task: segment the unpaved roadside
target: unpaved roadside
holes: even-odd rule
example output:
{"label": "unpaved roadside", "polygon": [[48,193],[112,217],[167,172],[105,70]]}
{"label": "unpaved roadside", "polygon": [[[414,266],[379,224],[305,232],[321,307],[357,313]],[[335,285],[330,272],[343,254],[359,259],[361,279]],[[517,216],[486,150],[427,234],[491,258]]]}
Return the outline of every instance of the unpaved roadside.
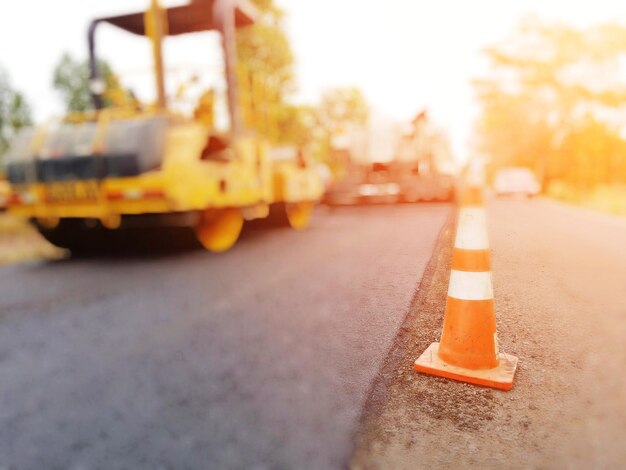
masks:
{"label": "unpaved roadside", "polygon": [[380,378],[371,393],[352,463],[353,468],[480,468],[621,468],[626,457],[626,298],[623,285],[626,274],[626,221],[541,201],[496,201],[489,206],[498,326],[502,349],[521,358],[512,392],[500,392],[413,373],[411,367],[413,362],[430,343],[439,338],[448,282],[452,230],[440,241],[442,249],[429,268],[431,277],[425,277],[395,347],[387,358]]}
{"label": "unpaved roadside", "polygon": [[44,240],[33,227],[23,220],[12,217],[5,213],[0,213],[0,265],[7,264],[48,259],[57,259],[64,256],[64,251],[56,248]]}

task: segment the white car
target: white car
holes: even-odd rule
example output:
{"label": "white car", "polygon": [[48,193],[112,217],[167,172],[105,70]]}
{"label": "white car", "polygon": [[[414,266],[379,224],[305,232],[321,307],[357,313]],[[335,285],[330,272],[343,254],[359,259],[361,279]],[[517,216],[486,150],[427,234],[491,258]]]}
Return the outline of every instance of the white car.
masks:
{"label": "white car", "polygon": [[517,167],[508,167],[498,171],[495,176],[494,187],[496,194],[501,195],[514,195],[535,196],[539,194],[541,188],[539,183],[533,172],[527,168]]}

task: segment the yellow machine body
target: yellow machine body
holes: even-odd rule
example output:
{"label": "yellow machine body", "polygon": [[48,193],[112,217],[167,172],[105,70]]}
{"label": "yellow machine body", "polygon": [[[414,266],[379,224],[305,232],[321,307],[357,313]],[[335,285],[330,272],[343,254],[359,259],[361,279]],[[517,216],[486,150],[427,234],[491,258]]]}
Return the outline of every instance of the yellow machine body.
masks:
{"label": "yellow machine body", "polygon": [[[215,20],[230,3],[217,0],[194,0],[186,6],[163,9],[153,0],[150,9],[143,13],[95,20],[90,29],[90,44],[92,79],[97,77],[93,37],[97,22],[107,22],[133,33],[148,36],[153,45],[157,102],[144,111],[130,107],[101,109],[102,97],[94,96],[97,109],[93,112],[66,117],[61,128],[43,128],[32,132],[21,150],[26,157],[14,153],[8,168],[11,191],[8,204],[10,213],[35,220],[42,231],[54,231],[64,219],[99,220],[102,228],[113,230],[122,227],[126,215],[193,213],[198,215],[195,229],[201,243],[213,251],[224,251],[236,241],[244,219],[266,218],[271,204],[283,203],[289,223],[299,230],[307,224],[311,206],[323,195],[323,183],[315,168],[301,158],[285,161],[273,161],[268,143],[239,125],[242,103],[239,98],[232,35],[235,29],[252,21],[240,4],[220,20]],[[210,110],[211,94],[203,95],[193,117],[184,118],[167,110],[161,51],[162,36],[211,29],[208,20],[215,21],[224,37],[225,55],[231,128],[227,135],[221,135],[211,128],[213,121]],[[124,175],[103,171],[111,152],[107,137],[122,125],[133,129],[159,121],[155,132],[141,146],[155,140],[159,158],[147,167]],[[69,143],[60,152],[55,145],[57,134],[62,136],[65,128]],[[58,169],[66,160],[78,169]],[[74,176],[89,167],[89,175]]]}
{"label": "yellow machine body", "polygon": [[[44,229],[53,230],[65,219],[96,219],[105,229],[119,229],[125,216],[147,214],[163,214],[228,210],[236,209],[242,219],[266,218],[271,204],[283,203],[288,206],[319,201],[323,193],[323,185],[319,176],[312,166],[295,161],[272,162],[268,144],[253,136],[243,136],[213,154],[205,155],[211,138],[219,142],[219,137],[211,136],[203,125],[171,118],[167,127],[161,165],[157,168],[129,177],[107,177],[100,179],[65,179],[61,181],[13,184],[8,203],[9,211],[14,215],[33,219]],[[112,120],[102,119],[97,126],[107,127]],[[295,221],[290,224],[298,229],[303,228]],[[143,119],[137,115],[134,119]]]}
{"label": "yellow machine body", "polygon": [[222,152],[226,155],[216,160],[202,159],[202,154],[207,142],[207,131],[203,126],[193,123],[171,124],[167,132],[162,167],[131,177],[57,181],[59,182],[13,184],[8,207],[13,214],[26,217],[51,219],[58,218],[88,218],[101,219],[114,215],[196,211],[237,207],[242,209],[282,202],[289,203],[320,200],[323,190],[321,179],[311,166],[303,167],[296,162],[272,162],[268,144],[254,137],[242,137]]}

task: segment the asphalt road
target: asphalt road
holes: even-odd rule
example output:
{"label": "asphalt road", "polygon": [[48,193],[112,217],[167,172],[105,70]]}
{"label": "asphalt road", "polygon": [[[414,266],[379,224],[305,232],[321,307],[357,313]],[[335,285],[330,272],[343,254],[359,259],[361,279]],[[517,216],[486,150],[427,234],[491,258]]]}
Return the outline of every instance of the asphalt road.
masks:
{"label": "asphalt road", "polygon": [[532,200],[492,199],[487,208],[493,263],[493,278],[500,350],[519,356],[519,365],[512,392],[500,392],[419,374],[411,370],[412,363],[431,342],[439,339],[450,268],[449,246],[441,257],[429,288],[413,304],[401,331],[410,332],[397,340],[374,387],[373,396],[382,395],[383,399],[368,410],[353,463],[354,468],[408,469],[423,468],[471,468],[610,469],[623,468],[626,460],[626,275],[626,219],[597,213],[544,199]]}
{"label": "asphalt road", "polygon": [[0,268],[0,468],[108,468],[343,468],[350,459],[362,409],[371,385],[400,326],[451,208],[447,205],[393,207],[318,209],[313,227],[302,234],[288,229],[260,230],[247,234],[233,250],[219,256],[200,251],[131,259],[84,259]]}

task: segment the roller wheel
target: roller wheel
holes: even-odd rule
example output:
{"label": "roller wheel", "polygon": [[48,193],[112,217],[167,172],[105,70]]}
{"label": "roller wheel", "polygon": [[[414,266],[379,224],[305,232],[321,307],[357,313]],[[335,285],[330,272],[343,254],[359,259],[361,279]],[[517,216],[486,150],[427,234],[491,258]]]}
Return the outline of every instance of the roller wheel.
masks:
{"label": "roller wheel", "polygon": [[300,202],[296,203],[285,203],[285,209],[286,215],[290,226],[297,230],[304,230],[310,225],[314,204],[310,202]]}
{"label": "roller wheel", "polygon": [[197,238],[193,228],[185,227],[140,227],[129,229],[112,230],[99,227],[95,228],[85,228],[78,224],[63,223],[53,229],[45,229],[38,227],[42,236],[55,246],[70,250],[73,256],[128,256],[163,253],[176,253],[198,248]]}
{"label": "roller wheel", "polygon": [[209,210],[204,212],[201,216],[199,224],[196,230],[196,235],[199,242],[208,250],[214,252],[223,252],[231,248],[237,241],[242,230],[244,221],[244,217],[238,209],[221,209],[219,210]]}
{"label": "roller wheel", "polygon": [[74,252],[82,252],[93,248],[97,243],[97,234],[89,233],[85,233],[79,222],[72,220],[63,220],[53,226],[41,220],[36,220],[35,225],[41,235],[50,243],[60,248],[68,249]]}

